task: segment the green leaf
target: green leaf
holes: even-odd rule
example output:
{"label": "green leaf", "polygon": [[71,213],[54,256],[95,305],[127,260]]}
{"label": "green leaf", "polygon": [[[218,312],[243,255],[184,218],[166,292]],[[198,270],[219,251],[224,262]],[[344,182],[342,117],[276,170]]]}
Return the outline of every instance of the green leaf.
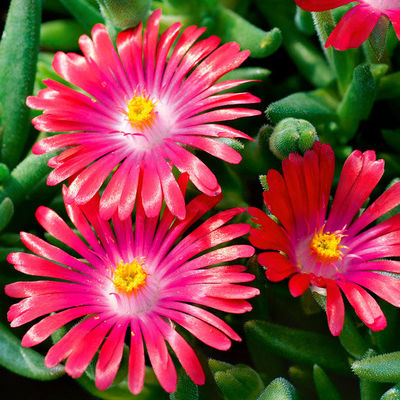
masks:
{"label": "green leaf", "polygon": [[250,56],[256,58],[263,58],[272,54],[280,47],[282,40],[281,32],[278,28],[274,28],[268,32],[261,29],[252,24],[242,17],[230,9],[223,7],[218,7],[214,16],[215,19],[211,28],[215,34],[221,38],[225,42],[229,42],[234,41],[238,43],[242,49],[246,49],[250,50]]}
{"label": "green leaf", "polygon": [[314,365],[313,370],[313,376],[315,385],[318,395],[319,400],[341,400],[342,398],[339,392],[322,368],[317,365]]}
{"label": "green leaf", "polygon": [[15,166],[20,158],[30,130],[29,110],[25,104],[26,97],[32,93],[34,83],[39,43],[41,12],[41,0],[13,0],[8,11],[7,19],[0,46],[0,100],[3,110],[3,121],[4,129],[1,148],[1,160],[11,168]]}
{"label": "green leaf", "polygon": [[[339,337],[340,342],[344,349],[352,356],[358,359],[363,357],[368,350],[368,346],[363,338],[353,323],[350,316],[346,313],[343,326],[342,331]],[[314,291],[312,293],[313,297],[323,310],[326,311],[326,296],[320,294]]]}
{"label": "green leaf", "polygon": [[257,399],[258,400],[296,400],[299,398],[295,388],[290,382],[283,378],[276,378],[270,383]]}
{"label": "green leaf", "polygon": [[397,385],[393,387],[387,391],[381,396],[380,400],[400,400],[400,384],[397,384]]}
{"label": "green leaf", "polygon": [[252,400],[259,395],[264,387],[264,384],[256,371],[245,365],[238,365],[234,366],[230,364],[210,359],[209,362],[210,368],[214,375],[215,380],[225,400]]}
{"label": "green leaf", "polygon": [[178,373],[178,377],[177,388],[175,392],[170,394],[170,400],[199,400],[199,395],[198,386],[194,384],[192,380],[189,377],[181,367]]}
{"label": "green leaf", "polygon": [[333,72],[328,65],[321,53],[320,49],[316,47],[313,43],[298,30],[293,22],[294,20],[294,5],[292,1],[272,0],[256,0],[256,4],[268,22],[270,26],[278,26],[283,33],[283,45],[302,75],[311,83],[317,87],[325,87],[332,83],[335,78]]}
{"label": "green leaf", "polygon": [[354,373],[360,377],[370,380],[370,381],[396,383],[400,381],[400,351],[379,355],[367,358],[354,362],[351,367]]}
{"label": "green leaf", "polygon": [[17,374],[33,379],[45,381],[57,379],[64,374],[64,369],[61,365],[50,369],[44,366],[44,357],[37,352],[31,349],[22,347],[19,339],[10,332],[10,330],[0,323],[0,365]]}
{"label": "green leaf", "polygon": [[309,365],[318,364],[323,367],[337,372],[342,374],[349,372],[349,368],[347,360],[342,348],[335,338],[312,332],[294,329],[271,323],[262,321],[250,321],[245,324],[245,331],[249,341],[258,341],[265,346],[265,356],[267,357],[268,349],[294,362]]}
{"label": "green leaf", "polygon": [[369,115],[375,100],[376,90],[376,82],[371,70],[371,65],[363,64],[358,66],[354,69],[352,81],[348,88],[338,109],[338,114],[343,132],[338,139],[343,143],[347,143],[355,134],[361,121],[367,119]]}
{"label": "green leaf", "polygon": [[87,390],[91,394],[97,398],[107,400],[155,400],[153,399],[162,400],[168,400],[169,396],[161,387],[156,380],[155,375],[152,369],[146,366],[145,383],[142,391],[138,395],[134,396],[129,390],[128,383],[126,379],[116,384],[112,384],[107,390],[101,391],[96,387],[94,381],[85,374],[76,381]]}
{"label": "green leaf", "polygon": [[400,96],[400,71],[389,74],[385,76],[380,79],[379,86],[377,92],[377,96],[376,96],[378,100],[385,99],[391,99],[396,98]]}
{"label": "green leaf", "polygon": [[59,0],[63,5],[89,35],[93,26],[98,23],[104,23],[104,20],[100,12],[87,1],[85,0]]}
{"label": "green leaf", "polygon": [[[370,380],[369,379],[360,377],[360,394],[361,400],[374,400],[379,398],[382,393],[381,384]],[[370,358],[375,356],[376,354],[375,350],[369,348],[362,358],[362,360]]]}
{"label": "green leaf", "polygon": [[0,204],[0,231],[1,231],[7,226],[11,219],[14,213],[14,206],[12,201],[10,198],[6,197]]}
{"label": "green leaf", "polygon": [[40,38],[41,46],[49,50],[60,51],[74,51],[79,50],[79,45],[78,41],[80,36],[85,33],[81,26],[75,21],[71,19],[66,19],[62,20],[53,20],[42,23]]}
{"label": "green leaf", "polygon": [[290,117],[294,118],[307,120],[315,125],[321,123],[328,123],[337,119],[335,107],[324,91],[320,90],[309,92],[301,92],[295,93],[275,102],[270,104],[266,111],[267,114],[271,121],[275,124],[282,120]]}
{"label": "green leaf", "polygon": [[394,150],[398,152],[400,152],[400,129],[397,129],[393,130],[382,130],[382,135],[386,143]]}
{"label": "green leaf", "polygon": [[360,334],[356,327],[354,325],[349,315],[345,315],[345,319],[344,321],[343,328],[339,337],[340,342],[346,351],[352,356],[358,359],[362,357],[368,349],[367,344],[364,339]]}
{"label": "green leaf", "polygon": [[57,154],[56,151],[41,155],[34,155],[32,154],[27,157],[11,172],[11,176],[7,183],[0,191],[0,201],[7,197],[8,197],[12,200],[14,204],[18,204],[25,199],[26,196],[33,190],[35,186],[51,169],[46,165],[49,159]]}

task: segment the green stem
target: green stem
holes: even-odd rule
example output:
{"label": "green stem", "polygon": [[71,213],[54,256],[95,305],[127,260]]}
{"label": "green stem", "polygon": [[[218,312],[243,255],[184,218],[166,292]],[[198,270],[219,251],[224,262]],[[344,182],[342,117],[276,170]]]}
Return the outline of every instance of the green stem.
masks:
{"label": "green stem", "polygon": [[328,11],[318,12],[312,12],[312,15],[315,26],[316,31],[318,35],[321,45],[326,57],[329,64],[333,70],[335,69],[334,65],[333,56],[333,49],[330,47],[325,49],[325,44],[330,34],[335,26],[335,22],[331,11],[329,9]]}
{"label": "green stem", "polygon": [[325,49],[325,44],[329,36],[335,27],[335,21],[332,12],[330,10],[322,12],[312,12],[315,27],[328,62],[335,74],[337,79],[339,91],[342,96],[344,94],[351,79],[354,66],[354,55],[352,50],[342,51],[338,51],[331,47]]}

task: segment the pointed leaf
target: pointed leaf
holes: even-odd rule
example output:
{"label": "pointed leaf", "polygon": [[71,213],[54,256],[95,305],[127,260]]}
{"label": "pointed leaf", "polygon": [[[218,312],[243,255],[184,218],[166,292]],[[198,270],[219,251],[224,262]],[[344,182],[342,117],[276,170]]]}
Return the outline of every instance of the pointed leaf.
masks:
{"label": "pointed leaf", "polygon": [[370,380],[370,381],[395,383],[400,381],[400,351],[375,356],[354,362],[351,367],[354,373],[360,377]]}
{"label": "pointed leaf", "polygon": [[313,376],[315,385],[318,395],[319,400],[341,400],[342,398],[338,390],[333,384],[325,372],[318,365],[314,365],[313,370]]}
{"label": "pointed leaf", "polygon": [[170,400],[199,400],[199,395],[198,386],[192,381],[182,368],[178,372],[178,377],[177,388],[175,392],[170,394]]}
{"label": "pointed leaf", "polygon": [[400,398],[400,384],[397,384],[397,385],[388,390],[381,396],[380,400],[399,400]]}
{"label": "pointed leaf", "polygon": [[24,149],[24,145],[27,139],[30,127],[29,110],[25,104],[26,97],[32,93],[35,77],[36,66],[39,43],[41,12],[41,0],[13,0],[8,11],[7,19],[0,45],[0,101],[2,105],[4,130],[1,147],[1,160],[11,168],[16,165]]}
{"label": "pointed leaf", "polygon": [[294,329],[271,323],[262,321],[248,321],[245,326],[245,330],[248,341],[258,341],[265,346],[266,357],[269,350],[295,362],[308,365],[312,365],[316,363],[323,367],[337,372],[342,374],[350,372],[346,357],[342,348],[335,338],[312,332]]}
{"label": "pointed leaf", "polygon": [[0,365],[17,374],[30,378],[44,381],[57,379],[64,374],[64,369],[61,365],[50,369],[44,366],[44,357],[37,352],[31,349],[22,347],[18,338],[11,333],[11,331],[2,324],[0,324]]}
{"label": "pointed leaf", "polygon": [[275,124],[284,119],[289,117],[307,120],[313,124],[327,123],[337,119],[336,112],[333,103],[332,105],[325,92],[321,90],[316,91],[295,93],[275,102],[270,104],[266,111],[267,114],[271,121]]}
{"label": "pointed leaf", "polygon": [[258,400],[298,400],[299,398],[295,388],[290,382],[283,378],[277,378],[271,382],[257,399]]}

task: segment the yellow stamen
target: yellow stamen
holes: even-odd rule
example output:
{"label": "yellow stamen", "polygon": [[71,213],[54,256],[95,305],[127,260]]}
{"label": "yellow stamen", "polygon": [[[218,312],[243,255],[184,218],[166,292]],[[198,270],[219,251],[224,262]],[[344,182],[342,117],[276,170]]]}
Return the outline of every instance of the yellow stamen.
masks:
{"label": "yellow stamen", "polygon": [[127,295],[131,295],[132,291],[135,295],[139,289],[146,285],[146,279],[148,274],[144,268],[145,264],[143,259],[135,259],[129,263],[125,263],[121,260],[118,264],[114,272],[114,275],[112,280],[117,291],[126,293]]}
{"label": "yellow stamen", "polygon": [[144,91],[138,96],[134,96],[128,103],[128,118],[133,128],[140,129],[147,126],[151,126],[154,120],[155,116],[155,103],[145,96]]}
{"label": "yellow stamen", "polygon": [[310,247],[312,251],[320,262],[325,263],[330,263],[337,260],[342,258],[343,254],[341,251],[342,248],[346,248],[346,246],[340,245],[341,240],[343,236],[337,233],[331,233],[329,232],[323,233],[323,227],[315,233],[310,243]]}

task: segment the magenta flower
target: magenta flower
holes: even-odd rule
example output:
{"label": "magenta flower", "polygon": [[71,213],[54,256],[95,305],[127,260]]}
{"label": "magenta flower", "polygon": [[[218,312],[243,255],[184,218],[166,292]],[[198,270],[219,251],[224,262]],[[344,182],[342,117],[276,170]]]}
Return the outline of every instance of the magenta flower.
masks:
{"label": "magenta flower", "polygon": [[363,287],[395,306],[400,308],[400,280],[385,273],[400,273],[400,262],[383,258],[400,256],[400,215],[396,215],[377,225],[364,229],[379,217],[392,209],[400,203],[400,183],[395,184],[387,190],[358,217],[354,219],[362,206],[383,175],[384,161],[376,160],[374,151],[354,151],[345,162],[337,189],[329,212],[327,212],[331,187],[334,174],[334,155],[330,146],[316,142],[312,150],[305,153],[304,157],[293,153],[283,163],[283,176],[275,170],[270,170],[267,175],[269,190],[264,193],[264,201],[270,212],[280,221],[281,226],[258,208],[249,208],[249,213],[254,217],[253,221],[260,225],[260,229],[250,229],[250,240],[253,245],[266,251],[258,256],[258,262],[266,268],[266,277],[272,281],[280,281],[290,276],[289,289],[294,297],[302,295],[311,284],[313,290],[326,294],[328,323],[332,335],[340,335],[344,320],[344,305],[340,289],[363,322],[373,330],[380,330],[386,327],[386,319],[377,302]]}
{"label": "magenta flower", "polygon": [[216,83],[223,75],[241,65],[249,54],[247,50],[240,52],[238,43],[227,43],[219,47],[220,39],[214,36],[194,43],[206,29],[191,26],[183,31],[172,51],[173,44],[180,32],[181,24],[173,24],[158,38],[161,10],[156,10],[150,17],[142,39],[142,24],[120,33],[117,40],[117,53],[103,25],[96,25],[92,32],[92,40],[84,34],[79,41],[83,55],[59,52],[54,56],[53,67],[59,76],[83,90],[78,91],[50,79],[44,81],[48,87],[26,101],[29,107],[44,110],[44,114],[32,119],[37,130],[52,132],[72,131],[41,140],[32,148],[35,155],[66,147],[70,147],[48,163],[54,169],[49,175],[47,184],[54,185],[74,176],[66,198],[67,203],[85,204],[95,195],[110,174],[116,169],[100,200],[100,216],[108,220],[116,211],[122,220],[130,216],[138,193],[140,193],[146,215],[151,218],[158,215],[164,198],[167,206],[176,217],[185,218],[185,204],[172,170],[173,165],[182,173],[187,172],[194,185],[202,192],[210,196],[219,195],[221,189],[214,175],[204,163],[186,148],[200,149],[230,163],[239,163],[242,156],[218,138],[251,138],[245,134],[218,122],[261,114],[256,110],[229,106],[259,102],[258,98],[248,93],[216,93],[227,90],[249,81],[233,80]]}
{"label": "magenta flower", "polygon": [[223,321],[204,308],[208,307],[231,313],[243,313],[252,309],[246,300],[258,294],[258,289],[237,284],[253,280],[254,276],[246,272],[243,265],[225,265],[232,260],[253,255],[253,246],[237,244],[226,246],[227,242],[249,232],[250,226],[244,223],[226,224],[234,217],[243,212],[242,208],[231,209],[212,216],[178,242],[179,237],[220,200],[221,196],[211,197],[201,194],[186,205],[186,219],[178,220],[166,208],[161,217],[147,218],[138,200],[135,226],[133,230],[131,218],[121,220],[116,214],[111,223],[102,220],[98,212],[98,195],[85,205],[65,204],[69,217],[82,236],[83,240],[52,210],[41,206],[37,211],[36,216],[40,224],[52,235],[77,252],[81,258],[77,258],[29,233],[21,233],[22,242],[35,254],[11,253],[8,258],[18,271],[35,276],[42,276],[53,279],[27,282],[18,282],[5,286],[8,296],[24,299],[10,308],[8,316],[13,328],[45,316],[28,330],[22,340],[22,345],[28,347],[41,343],[60,327],[83,317],[61,340],[51,347],[45,358],[46,367],[52,367],[67,359],[64,370],[74,378],[81,376],[99,349],[95,378],[97,387],[102,391],[111,385],[120,365],[125,341],[130,344],[128,381],[130,390],[135,394],[141,391],[144,383],[145,363],[144,345],[157,378],[167,392],[176,390],[177,374],[167,348],[168,344],[187,373],[196,384],[204,383],[204,373],[195,352],[175,329],[176,323],[206,344],[220,350],[228,350],[232,340],[241,341],[240,337]]}
{"label": "magenta flower", "polygon": [[[356,0],[359,4],[349,10],[343,17],[332,32],[327,41],[325,47],[333,46],[336,50],[345,50],[349,48],[356,48],[366,41],[380,18],[388,18],[392,23],[397,35],[400,40],[400,0]],[[309,11],[324,11],[336,8],[353,2],[353,0],[295,0],[296,4],[303,9]]]}

